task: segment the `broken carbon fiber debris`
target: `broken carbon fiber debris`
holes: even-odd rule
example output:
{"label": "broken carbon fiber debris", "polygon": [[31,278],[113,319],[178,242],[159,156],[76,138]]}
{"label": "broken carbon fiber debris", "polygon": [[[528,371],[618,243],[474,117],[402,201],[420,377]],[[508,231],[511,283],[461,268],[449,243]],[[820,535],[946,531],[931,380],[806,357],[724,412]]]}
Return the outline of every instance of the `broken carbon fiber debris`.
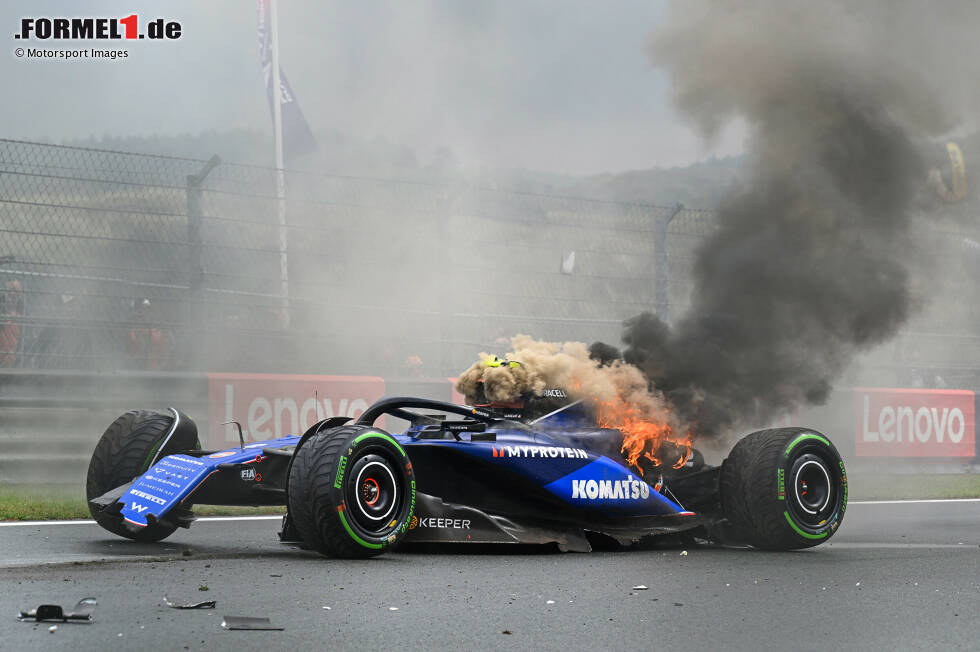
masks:
{"label": "broken carbon fiber debris", "polygon": [[97,604],[97,600],[91,596],[80,600],[70,612],[66,613],[61,605],[43,604],[32,610],[19,612],[18,620],[29,622],[56,621],[65,623],[70,622],[91,622],[93,613]]}
{"label": "broken carbon fiber debris", "polygon": [[169,600],[167,596],[163,596],[163,600],[165,605],[171,608],[178,609],[214,609],[216,606],[216,600],[211,600],[203,601],[195,603],[180,604]]}
{"label": "broken carbon fiber debris", "polygon": [[283,631],[284,627],[272,625],[269,618],[259,617],[224,616],[221,625],[224,628],[230,630],[272,631]]}

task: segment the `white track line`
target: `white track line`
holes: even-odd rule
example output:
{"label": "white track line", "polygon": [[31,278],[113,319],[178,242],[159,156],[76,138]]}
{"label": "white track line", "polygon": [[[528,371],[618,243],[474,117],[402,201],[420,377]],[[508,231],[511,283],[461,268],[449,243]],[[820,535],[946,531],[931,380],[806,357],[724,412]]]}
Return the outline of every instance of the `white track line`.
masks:
{"label": "white track line", "polygon": [[928,499],[906,500],[863,501],[848,501],[848,506],[855,505],[880,505],[903,504],[916,504],[939,503],[963,503],[980,502],[980,498],[963,498],[959,499]]}
{"label": "white track line", "polygon": [[283,514],[278,515],[239,516],[224,516],[202,517],[195,520],[195,522],[211,522],[234,521],[250,521],[273,520],[282,520]]}
{"label": "white track line", "polygon": [[[908,500],[874,501],[849,501],[847,506],[858,505],[884,505],[907,504],[952,503],[969,503],[980,502],[980,498],[965,498],[963,499],[930,499]],[[91,525],[96,523],[92,520],[45,520],[43,521],[6,521],[0,522],[0,527],[17,527],[51,525]],[[283,515],[261,515],[257,516],[224,516],[202,517],[196,519],[194,523],[207,522],[261,521],[266,520],[280,520]]]}
{"label": "white track line", "polygon": [[832,540],[823,545],[829,548],[846,549],[958,549],[975,551],[977,546],[973,543],[942,544],[924,543],[906,543],[884,542],[873,543],[845,542],[838,542]]}

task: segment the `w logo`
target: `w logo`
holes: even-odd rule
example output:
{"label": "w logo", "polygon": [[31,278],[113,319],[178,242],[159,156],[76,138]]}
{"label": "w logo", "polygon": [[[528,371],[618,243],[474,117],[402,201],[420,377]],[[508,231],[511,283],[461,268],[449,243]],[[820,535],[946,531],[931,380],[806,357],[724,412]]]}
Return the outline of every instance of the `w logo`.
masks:
{"label": "w logo", "polygon": [[133,502],[130,505],[130,509],[140,514],[149,508],[147,506]]}

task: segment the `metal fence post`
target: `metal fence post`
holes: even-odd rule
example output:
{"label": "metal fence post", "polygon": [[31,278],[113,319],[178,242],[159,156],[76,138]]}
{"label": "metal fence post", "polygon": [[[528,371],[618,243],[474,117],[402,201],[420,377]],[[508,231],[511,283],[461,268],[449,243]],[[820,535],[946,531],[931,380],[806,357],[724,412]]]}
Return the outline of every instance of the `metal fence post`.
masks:
{"label": "metal fence post", "polygon": [[280,324],[283,330],[289,331],[291,324],[288,261],[288,242],[285,193],[286,189],[285,172],[281,167],[277,169],[276,178],[277,211],[279,256],[280,260],[280,302],[282,309]]}
{"label": "metal fence post", "polygon": [[654,252],[655,260],[655,312],[664,322],[669,323],[670,293],[669,259],[668,250],[668,228],[671,222],[684,208],[683,204],[677,203],[669,215],[661,215],[656,218],[654,231],[655,235],[655,248]]}
{"label": "metal fence post", "polygon": [[[203,340],[200,330],[203,326],[203,295],[205,271],[202,260],[202,241],[201,232],[202,210],[201,204],[202,194],[202,183],[214,167],[220,164],[220,158],[214,154],[199,172],[186,176],[188,261],[187,268],[189,273],[188,296],[185,305],[185,326],[195,331],[185,341],[193,343],[199,343]],[[187,364],[200,360],[197,351],[188,349]],[[196,349],[200,344],[189,344],[189,346]]]}
{"label": "metal fence post", "polygon": [[451,369],[456,357],[456,345],[449,346],[453,336],[453,320],[449,299],[453,294],[451,230],[450,226],[458,201],[462,194],[462,190],[455,188],[448,191],[442,204],[439,219],[438,265],[442,268],[437,274],[440,281],[438,295],[439,342],[438,346],[439,354],[438,366],[440,375],[450,375],[454,373]]}

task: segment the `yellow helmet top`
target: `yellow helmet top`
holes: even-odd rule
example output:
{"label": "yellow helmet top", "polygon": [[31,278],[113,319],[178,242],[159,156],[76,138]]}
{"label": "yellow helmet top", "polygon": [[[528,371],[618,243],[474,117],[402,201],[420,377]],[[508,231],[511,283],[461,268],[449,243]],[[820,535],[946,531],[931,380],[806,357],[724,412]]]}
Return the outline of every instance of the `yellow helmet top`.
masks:
{"label": "yellow helmet top", "polygon": [[493,355],[483,360],[484,365],[487,367],[495,367],[508,366],[512,368],[520,367],[521,363],[517,361],[509,361],[502,359],[495,355]]}

